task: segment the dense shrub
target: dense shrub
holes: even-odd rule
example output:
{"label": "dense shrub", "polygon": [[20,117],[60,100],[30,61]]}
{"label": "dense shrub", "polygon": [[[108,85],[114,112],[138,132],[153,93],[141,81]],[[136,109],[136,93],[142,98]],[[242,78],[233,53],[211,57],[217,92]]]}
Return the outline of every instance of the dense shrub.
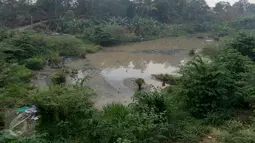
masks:
{"label": "dense shrub", "polygon": [[58,36],[48,37],[49,42],[49,46],[51,46],[55,48],[61,57],[62,56],[78,56],[83,52],[86,50],[84,45],[81,40],[78,39],[73,36],[68,36],[64,35],[66,36]]}
{"label": "dense shrub", "polygon": [[87,53],[94,53],[98,51],[102,50],[102,47],[98,45],[87,45],[86,48],[85,48]]}
{"label": "dense shrub", "polygon": [[234,38],[230,44],[230,47],[235,49],[242,54],[242,55],[247,56],[253,60],[255,60],[254,48],[255,46],[255,37],[251,34],[242,32],[240,33]]}
{"label": "dense shrub", "polygon": [[248,124],[244,124],[238,121],[232,120],[234,121],[229,121],[220,129],[216,133],[218,139],[217,139],[219,142],[230,143],[251,142],[249,143],[255,142],[254,122],[250,125]]}
{"label": "dense shrub", "polygon": [[220,24],[215,24],[212,28],[212,33],[216,36],[221,37],[233,34],[234,33],[234,29],[230,27],[228,23],[218,23]]}
{"label": "dense shrub", "polygon": [[32,58],[25,60],[25,66],[29,69],[34,70],[38,70],[43,69],[44,65],[44,59],[38,58]]}
{"label": "dense shrub", "polygon": [[243,29],[249,29],[247,30],[255,29],[255,16],[249,16],[251,17],[246,17],[238,19],[232,22],[230,22],[231,27],[234,27],[232,28],[240,30]]}
{"label": "dense shrub", "polygon": [[43,133],[47,133],[47,138],[60,141],[78,139],[77,137],[81,138],[86,138],[86,133],[84,137],[84,133],[88,131],[87,130],[91,123],[91,119],[93,111],[92,107],[92,103],[89,99],[94,93],[90,89],[82,87],[82,88],[73,86],[69,87],[53,86],[55,87],[51,87],[49,91],[40,92],[33,95],[31,95],[31,101],[38,106],[40,114],[40,122],[37,127],[38,131]]}
{"label": "dense shrub", "polygon": [[188,110],[195,116],[200,117],[204,117],[210,112],[223,112],[226,110],[233,109],[235,105],[239,104],[243,104],[244,95],[242,93],[241,89],[235,81],[231,73],[225,66],[220,64],[221,63],[206,61],[198,57],[195,58],[195,59],[187,63],[182,69],[181,74],[182,72],[182,77],[180,81],[181,89],[181,95],[185,103]]}
{"label": "dense shrub", "polygon": [[27,32],[23,32],[25,33],[17,33],[12,37],[5,40],[1,43],[0,44],[0,52],[6,54],[9,61],[11,60],[15,60],[21,62],[29,58],[36,57],[50,58],[50,57],[58,55],[63,56],[78,56],[83,52],[86,50],[84,45],[81,40],[78,39],[72,36],[56,36],[42,35],[35,33]]}
{"label": "dense shrub", "polygon": [[9,48],[4,50],[3,52],[8,54],[8,55],[12,56],[12,58],[17,60],[20,61],[37,56],[41,56],[50,55],[51,48],[47,47],[46,43],[43,37],[43,36],[33,33],[17,33],[16,35],[11,38],[4,40],[3,42],[8,45]]}
{"label": "dense shrub", "polygon": [[55,84],[61,84],[65,83],[66,79],[66,75],[63,71],[59,71],[57,72],[56,72],[51,75],[51,79],[54,85]]}
{"label": "dense shrub", "polygon": [[15,32],[14,31],[10,31],[6,29],[0,29],[0,42],[2,42],[2,41],[11,37],[14,36]]}
{"label": "dense shrub", "polygon": [[145,112],[145,111],[149,113],[150,112],[154,112],[158,114],[163,113],[167,111],[167,107],[165,99],[163,94],[155,92],[154,93],[138,92],[136,93],[135,93],[133,98],[134,102],[135,103],[131,104],[135,110],[143,112]]}
{"label": "dense shrub", "polygon": [[25,67],[26,66],[22,66],[15,64],[4,64],[2,65],[1,66],[0,75],[0,80],[1,82],[0,87],[6,85],[14,83],[26,83],[30,81],[30,78],[35,74],[30,70]]}
{"label": "dense shrub", "polygon": [[85,37],[89,38],[89,40],[90,40],[97,43],[98,44],[99,44],[103,46],[108,46],[113,45],[118,43],[118,42],[110,33],[103,31],[103,28],[99,26],[95,26],[97,27],[93,27],[90,29],[85,31]]}
{"label": "dense shrub", "polygon": [[160,22],[155,20],[151,18],[142,18],[138,16],[135,16],[134,18],[130,20],[130,25],[132,30],[133,29],[135,34],[138,36],[142,36],[143,38],[148,39],[150,37],[158,37],[160,35],[161,27],[163,26]]}

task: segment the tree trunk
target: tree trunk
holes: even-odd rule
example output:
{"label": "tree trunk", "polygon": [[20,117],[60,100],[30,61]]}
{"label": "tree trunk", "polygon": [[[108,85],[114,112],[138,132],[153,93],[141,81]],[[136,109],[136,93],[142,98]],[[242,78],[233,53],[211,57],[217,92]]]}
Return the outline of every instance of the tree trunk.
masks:
{"label": "tree trunk", "polygon": [[142,85],[140,84],[138,86],[139,88],[139,92],[142,88]]}

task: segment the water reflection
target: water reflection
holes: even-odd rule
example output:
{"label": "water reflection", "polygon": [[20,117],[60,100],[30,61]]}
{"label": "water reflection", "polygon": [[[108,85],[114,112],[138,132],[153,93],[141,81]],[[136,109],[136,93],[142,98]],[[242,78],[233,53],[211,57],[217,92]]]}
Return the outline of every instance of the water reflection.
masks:
{"label": "water reflection", "polygon": [[135,68],[135,66],[133,63],[133,61],[130,61],[128,66],[124,67],[125,66],[121,66],[114,68],[106,68],[102,70],[101,74],[106,78],[112,80],[123,80],[127,78],[150,78],[152,73],[153,74],[168,73],[168,74],[175,73],[176,73],[178,69],[179,68],[175,66],[171,66],[168,62],[162,63],[156,63],[151,60],[152,61],[146,62],[148,61],[144,61],[140,63],[140,68]]}
{"label": "water reflection", "polygon": [[133,61],[130,61],[128,66],[121,66],[113,68],[106,68],[101,71],[101,75],[113,86],[116,88],[121,89],[126,88],[123,82],[125,79],[134,78],[142,78],[145,80],[146,84],[156,86],[160,86],[163,84],[162,83],[152,78],[151,74],[158,74],[165,73],[172,74],[176,74],[179,68],[177,66],[173,66],[167,62],[161,63],[157,63],[151,60],[149,62],[145,61],[141,62],[140,64],[140,68],[134,68],[137,66],[135,66]]}

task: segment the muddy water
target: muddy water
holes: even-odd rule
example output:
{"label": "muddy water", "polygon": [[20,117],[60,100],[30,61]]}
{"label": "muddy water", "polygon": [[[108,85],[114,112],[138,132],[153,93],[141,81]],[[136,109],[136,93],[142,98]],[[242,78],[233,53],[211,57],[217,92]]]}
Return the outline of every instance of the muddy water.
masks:
{"label": "muddy water", "polygon": [[[147,89],[151,90],[150,86],[151,87],[161,87],[162,83],[152,78],[150,74],[159,74],[161,73],[176,74],[182,61],[190,58],[188,54],[191,49],[201,49],[207,44],[213,42],[209,39],[198,39],[194,37],[180,37],[182,38],[166,39],[162,39],[131,44],[107,48],[100,52],[95,54],[88,55],[87,57],[92,67],[96,67],[99,71],[99,75],[104,79],[104,83],[107,83],[108,88],[104,85],[102,86],[99,95],[96,100],[98,104],[96,105],[101,105],[107,103],[112,102],[131,103],[131,98],[137,88],[134,82],[134,78],[143,78],[148,86]],[[99,91],[98,89],[94,88],[94,90]],[[101,85],[98,83],[99,87],[103,85]]]}
{"label": "muddy water", "polygon": [[[88,55],[86,60],[75,60],[66,64],[67,67],[79,70],[78,74],[75,78],[83,78],[89,76],[90,80],[84,84],[91,87],[98,95],[93,99],[96,107],[100,108],[104,105],[111,102],[126,104],[132,102],[131,97],[137,89],[137,87],[134,82],[135,78],[144,78],[146,83],[145,90],[152,90],[156,87],[161,87],[162,83],[152,78],[150,74],[159,74],[161,73],[176,74],[182,61],[190,58],[188,54],[191,49],[202,49],[205,45],[214,42],[209,39],[198,39],[195,37],[180,37],[182,38],[166,39],[162,39],[131,44],[112,47],[106,48],[102,51],[97,53]],[[67,76],[67,84],[73,84],[77,81],[73,78]]]}

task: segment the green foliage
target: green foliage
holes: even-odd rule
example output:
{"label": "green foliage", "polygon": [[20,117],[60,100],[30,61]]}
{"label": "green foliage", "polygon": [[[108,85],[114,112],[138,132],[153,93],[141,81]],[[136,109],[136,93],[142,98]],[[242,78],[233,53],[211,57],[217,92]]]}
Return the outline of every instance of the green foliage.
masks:
{"label": "green foliage", "polygon": [[181,89],[181,96],[185,103],[186,108],[195,116],[201,117],[205,117],[209,112],[223,112],[230,109],[234,108],[233,106],[239,104],[243,104],[244,96],[241,89],[232,77],[231,73],[225,66],[220,64],[221,63],[206,61],[198,57],[195,58],[195,59],[187,63],[182,69],[182,77],[180,81]]}
{"label": "green foliage", "polygon": [[136,79],[135,81],[138,86],[138,89],[141,90],[142,89],[142,85],[146,83],[145,82],[144,79],[140,78]]}
{"label": "green foliage", "polygon": [[119,25],[117,24],[105,23],[98,26],[95,26],[91,28],[86,29],[85,32],[85,38],[89,38],[90,40],[95,42],[103,46],[109,46],[117,44],[121,44],[125,43],[134,42],[140,41],[140,40],[136,35],[129,33],[127,33],[125,29]]}
{"label": "green foliage", "polygon": [[212,29],[212,33],[216,36],[221,37],[233,34],[234,33],[234,29],[230,27],[228,23],[218,23],[220,24],[215,24]]}
{"label": "green foliage", "polygon": [[116,104],[112,103],[114,104],[109,104],[104,107],[103,110],[103,116],[106,118],[108,118],[113,121],[114,121],[115,119],[116,123],[118,123],[122,120],[126,120],[125,119],[131,111],[130,109],[121,104]]}
{"label": "green foliage", "polygon": [[234,121],[229,121],[219,130],[217,134],[219,142],[230,143],[248,142],[255,142],[254,129],[254,123],[250,125],[246,125],[241,123],[241,122],[233,120]]}
{"label": "green foliage", "polygon": [[103,31],[102,27],[97,26],[87,30],[86,32],[85,30],[85,37],[88,37],[89,39],[90,40],[96,42],[96,43],[101,45],[104,46],[108,46],[113,45],[118,43],[119,42],[115,39],[114,38],[110,33]]}
{"label": "green foliage", "polygon": [[7,48],[3,47],[3,52],[7,54],[10,58],[15,60],[20,61],[37,56],[50,55],[50,48],[46,48],[46,43],[43,38],[43,36],[33,33],[29,33],[29,32],[27,33],[18,33],[14,36],[10,38],[3,41],[4,46],[8,46]]}
{"label": "green foliage", "polygon": [[31,101],[38,106],[40,114],[40,122],[37,129],[43,133],[47,133],[47,138],[55,140],[64,141],[63,139],[70,140],[76,139],[76,137],[82,137],[91,123],[90,119],[92,116],[93,111],[92,107],[93,103],[88,98],[94,94],[90,89],[82,87],[82,88],[74,86],[66,87],[59,86],[55,86],[51,87],[49,91],[39,92],[31,95]]}
{"label": "green foliage", "polygon": [[1,91],[0,98],[1,104],[0,108],[2,109],[6,109],[11,108],[18,107],[29,104],[30,103],[29,100],[28,96],[29,94],[29,90],[32,88],[26,84],[20,83],[14,83],[12,84],[6,85],[5,88],[1,88],[0,91]]}
{"label": "green foliage", "polygon": [[51,64],[53,64],[57,65],[61,63],[62,62],[62,58],[59,56],[53,56],[49,58],[48,62]]}
{"label": "green foliage", "polygon": [[242,55],[247,56],[253,60],[255,60],[254,50],[255,46],[255,36],[252,35],[248,33],[244,33],[242,32],[240,33],[234,38],[230,44],[230,47],[234,49],[235,49],[242,54]]}
{"label": "green foliage", "polygon": [[82,33],[88,29],[94,26],[95,24],[94,22],[90,20],[78,19],[65,19],[61,21],[62,25],[61,23],[61,27],[62,28],[58,29],[60,33],[61,32],[72,34],[75,34]]}
{"label": "green foliage", "polygon": [[164,96],[163,94],[155,92],[154,93],[138,92],[136,93],[135,93],[133,98],[134,102],[135,103],[131,104],[135,110],[143,112],[155,112],[157,114],[164,113],[166,111],[167,107]]}
{"label": "green foliage", "polygon": [[42,57],[46,59],[56,55],[65,56],[78,56],[83,52],[86,50],[85,46],[82,42],[82,41],[72,36],[54,36],[42,35],[35,33],[27,32],[23,32],[25,33],[16,33],[14,36],[4,40],[0,45],[0,52],[1,52],[6,55],[6,60],[11,61],[17,61],[22,62],[27,59],[34,57]]}
{"label": "green foliage", "polygon": [[6,29],[0,29],[0,42],[2,42],[2,41],[11,37],[14,35],[14,31],[10,31]]}
{"label": "green foliage", "polygon": [[15,64],[8,64],[4,63],[1,65],[0,76],[0,80],[1,82],[0,87],[10,84],[15,83],[26,83],[30,81],[30,78],[35,74],[30,70],[25,67],[26,66],[22,66]]}
{"label": "green foliage", "polygon": [[82,41],[78,39],[73,36],[57,36],[53,37],[47,37],[50,39],[48,39],[51,45],[50,46],[54,47],[56,49],[60,56],[78,56],[83,52],[86,50],[85,47],[85,45],[83,45]]}
{"label": "green foliage", "polygon": [[148,37],[155,36],[159,36],[160,32],[160,31],[162,24],[155,20],[151,18],[145,18],[137,16],[134,17],[134,18],[130,20],[130,24],[128,26],[129,29],[134,32],[137,36],[141,36],[145,38],[146,39]]}
{"label": "green foliage", "polygon": [[31,58],[26,60],[25,61],[25,66],[29,69],[34,70],[38,70],[43,69],[45,61],[44,63],[44,59],[38,58]]}
{"label": "green foliage", "polygon": [[246,17],[238,19],[230,23],[231,24],[231,28],[232,27],[239,30],[245,29],[250,30],[255,28],[255,16],[248,16],[250,17]]}
{"label": "green foliage", "polygon": [[86,45],[86,47],[85,48],[87,53],[96,53],[98,51],[102,50],[102,47],[98,45]]}
{"label": "green foliage", "polygon": [[51,75],[51,79],[54,85],[55,84],[64,84],[66,81],[66,75],[63,71],[60,71],[56,72]]}

